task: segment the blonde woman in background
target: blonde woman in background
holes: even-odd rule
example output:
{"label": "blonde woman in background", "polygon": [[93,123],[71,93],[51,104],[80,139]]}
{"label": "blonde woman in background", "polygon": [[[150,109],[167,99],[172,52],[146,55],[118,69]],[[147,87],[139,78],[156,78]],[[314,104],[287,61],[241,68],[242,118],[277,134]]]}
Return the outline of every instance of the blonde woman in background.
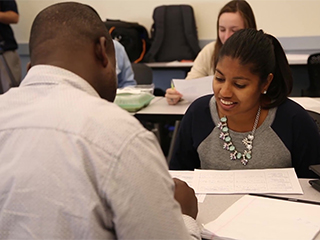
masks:
{"label": "blonde woman in background", "polygon": [[[213,75],[214,71],[214,66],[222,46],[229,37],[235,32],[241,29],[250,28],[257,29],[254,14],[249,4],[244,0],[232,0],[225,5],[220,11],[217,20],[217,41],[207,44],[200,52],[195,60],[192,68],[185,79],[193,79]],[[173,105],[177,104],[183,95],[174,89],[170,88],[166,90],[165,98],[166,97],[168,104]]]}

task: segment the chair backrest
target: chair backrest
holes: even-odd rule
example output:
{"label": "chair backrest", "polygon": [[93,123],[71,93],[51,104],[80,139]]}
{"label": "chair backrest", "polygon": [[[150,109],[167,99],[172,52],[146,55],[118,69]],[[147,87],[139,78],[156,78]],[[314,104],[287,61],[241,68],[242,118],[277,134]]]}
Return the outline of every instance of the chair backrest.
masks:
{"label": "chair backrest", "polygon": [[311,54],[308,58],[307,64],[309,79],[309,86],[307,89],[303,89],[302,92],[302,96],[316,97],[320,97],[320,53],[313,53],[315,54]]}
{"label": "chair backrest", "polygon": [[152,69],[148,66],[142,63],[131,63],[134,74],[135,79],[137,82],[137,84],[152,84],[153,80],[153,74]]}
{"label": "chair backrest", "polygon": [[308,59],[308,70],[310,82],[310,87],[318,87],[316,88],[320,89],[320,53],[317,53],[310,55]]}
{"label": "chair backrest", "polygon": [[320,113],[315,112],[310,110],[307,110],[307,111],[311,117],[312,117],[318,128],[319,133],[320,135]]}

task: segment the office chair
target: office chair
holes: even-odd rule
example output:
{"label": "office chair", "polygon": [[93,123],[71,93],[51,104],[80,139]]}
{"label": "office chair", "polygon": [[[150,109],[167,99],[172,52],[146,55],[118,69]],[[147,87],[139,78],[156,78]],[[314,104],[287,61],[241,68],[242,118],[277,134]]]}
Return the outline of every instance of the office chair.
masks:
{"label": "office chair", "polygon": [[152,69],[148,66],[142,63],[132,63],[131,65],[133,70],[135,79],[139,85],[146,84],[152,84],[153,80],[153,74]]}
{"label": "office chair", "polygon": [[315,112],[310,110],[307,110],[307,111],[311,117],[312,117],[318,128],[319,133],[320,135],[320,113]]}
{"label": "office chair", "polygon": [[[132,68],[134,73],[135,79],[137,82],[137,84],[152,84],[153,80],[153,74],[152,69],[148,66],[142,63],[131,63]],[[163,96],[165,95],[165,91],[159,88],[155,88],[154,91],[154,95],[157,96]]]}
{"label": "office chair", "polygon": [[320,53],[314,53],[316,54],[311,54],[308,58],[307,66],[308,70],[309,80],[309,87],[306,89],[302,89],[301,94],[302,96],[311,97],[320,97]]}
{"label": "office chair", "polygon": [[[153,83],[153,74],[152,69],[148,66],[142,63],[131,63],[132,68],[134,73],[134,78],[136,81],[138,85],[142,85],[151,84]],[[161,141],[160,132],[159,128],[160,129],[159,123],[152,122],[146,121],[142,121],[141,124],[147,129],[155,134],[160,144]]]}

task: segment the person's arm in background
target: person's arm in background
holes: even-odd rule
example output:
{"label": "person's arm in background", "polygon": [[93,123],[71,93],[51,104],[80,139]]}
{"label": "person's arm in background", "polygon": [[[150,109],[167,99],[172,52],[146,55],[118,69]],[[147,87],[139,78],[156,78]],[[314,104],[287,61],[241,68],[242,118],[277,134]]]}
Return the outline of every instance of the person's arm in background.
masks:
{"label": "person's arm in background", "polygon": [[8,11],[4,12],[0,11],[0,22],[4,24],[14,24],[18,23],[19,19],[19,15],[15,12],[12,11]]}
{"label": "person's arm in background", "polygon": [[127,54],[124,47],[119,42],[114,40],[114,44],[116,56],[116,67],[118,82],[118,88],[123,88],[129,86],[134,86],[137,84],[134,78],[134,74],[132,68],[131,63]]}
{"label": "person's arm in background", "polygon": [[2,5],[5,7],[1,8],[0,9],[0,22],[4,24],[14,24],[18,23],[19,19],[19,15],[17,11],[14,11],[14,9],[17,9],[17,6],[15,1],[6,1],[6,3]]}

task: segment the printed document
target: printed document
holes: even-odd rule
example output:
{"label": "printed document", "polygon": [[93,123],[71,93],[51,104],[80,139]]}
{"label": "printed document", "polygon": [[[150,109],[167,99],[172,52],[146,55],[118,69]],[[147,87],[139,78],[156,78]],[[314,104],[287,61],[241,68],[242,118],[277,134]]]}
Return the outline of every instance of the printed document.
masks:
{"label": "printed document", "polygon": [[[192,188],[193,176],[194,171],[169,171],[169,174],[170,173],[172,178],[177,178],[181,180],[186,182]],[[204,201],[206,194],[198,194],[196,193],[197,200],[199,203],[204,202]]]}
{"label": "printed document", "polygon": [[[192,187],[197,194],[234,194],[257,193],[289,194],[303,194],[303,192],[295,172],[293,168],[277,168],[275,169],[260,169],[254,170],[250,169],[246,170],[206,170],[184,171],[182,180],[187,181],[188,185]],[[176,171],[170,171],[172,175]]]}

